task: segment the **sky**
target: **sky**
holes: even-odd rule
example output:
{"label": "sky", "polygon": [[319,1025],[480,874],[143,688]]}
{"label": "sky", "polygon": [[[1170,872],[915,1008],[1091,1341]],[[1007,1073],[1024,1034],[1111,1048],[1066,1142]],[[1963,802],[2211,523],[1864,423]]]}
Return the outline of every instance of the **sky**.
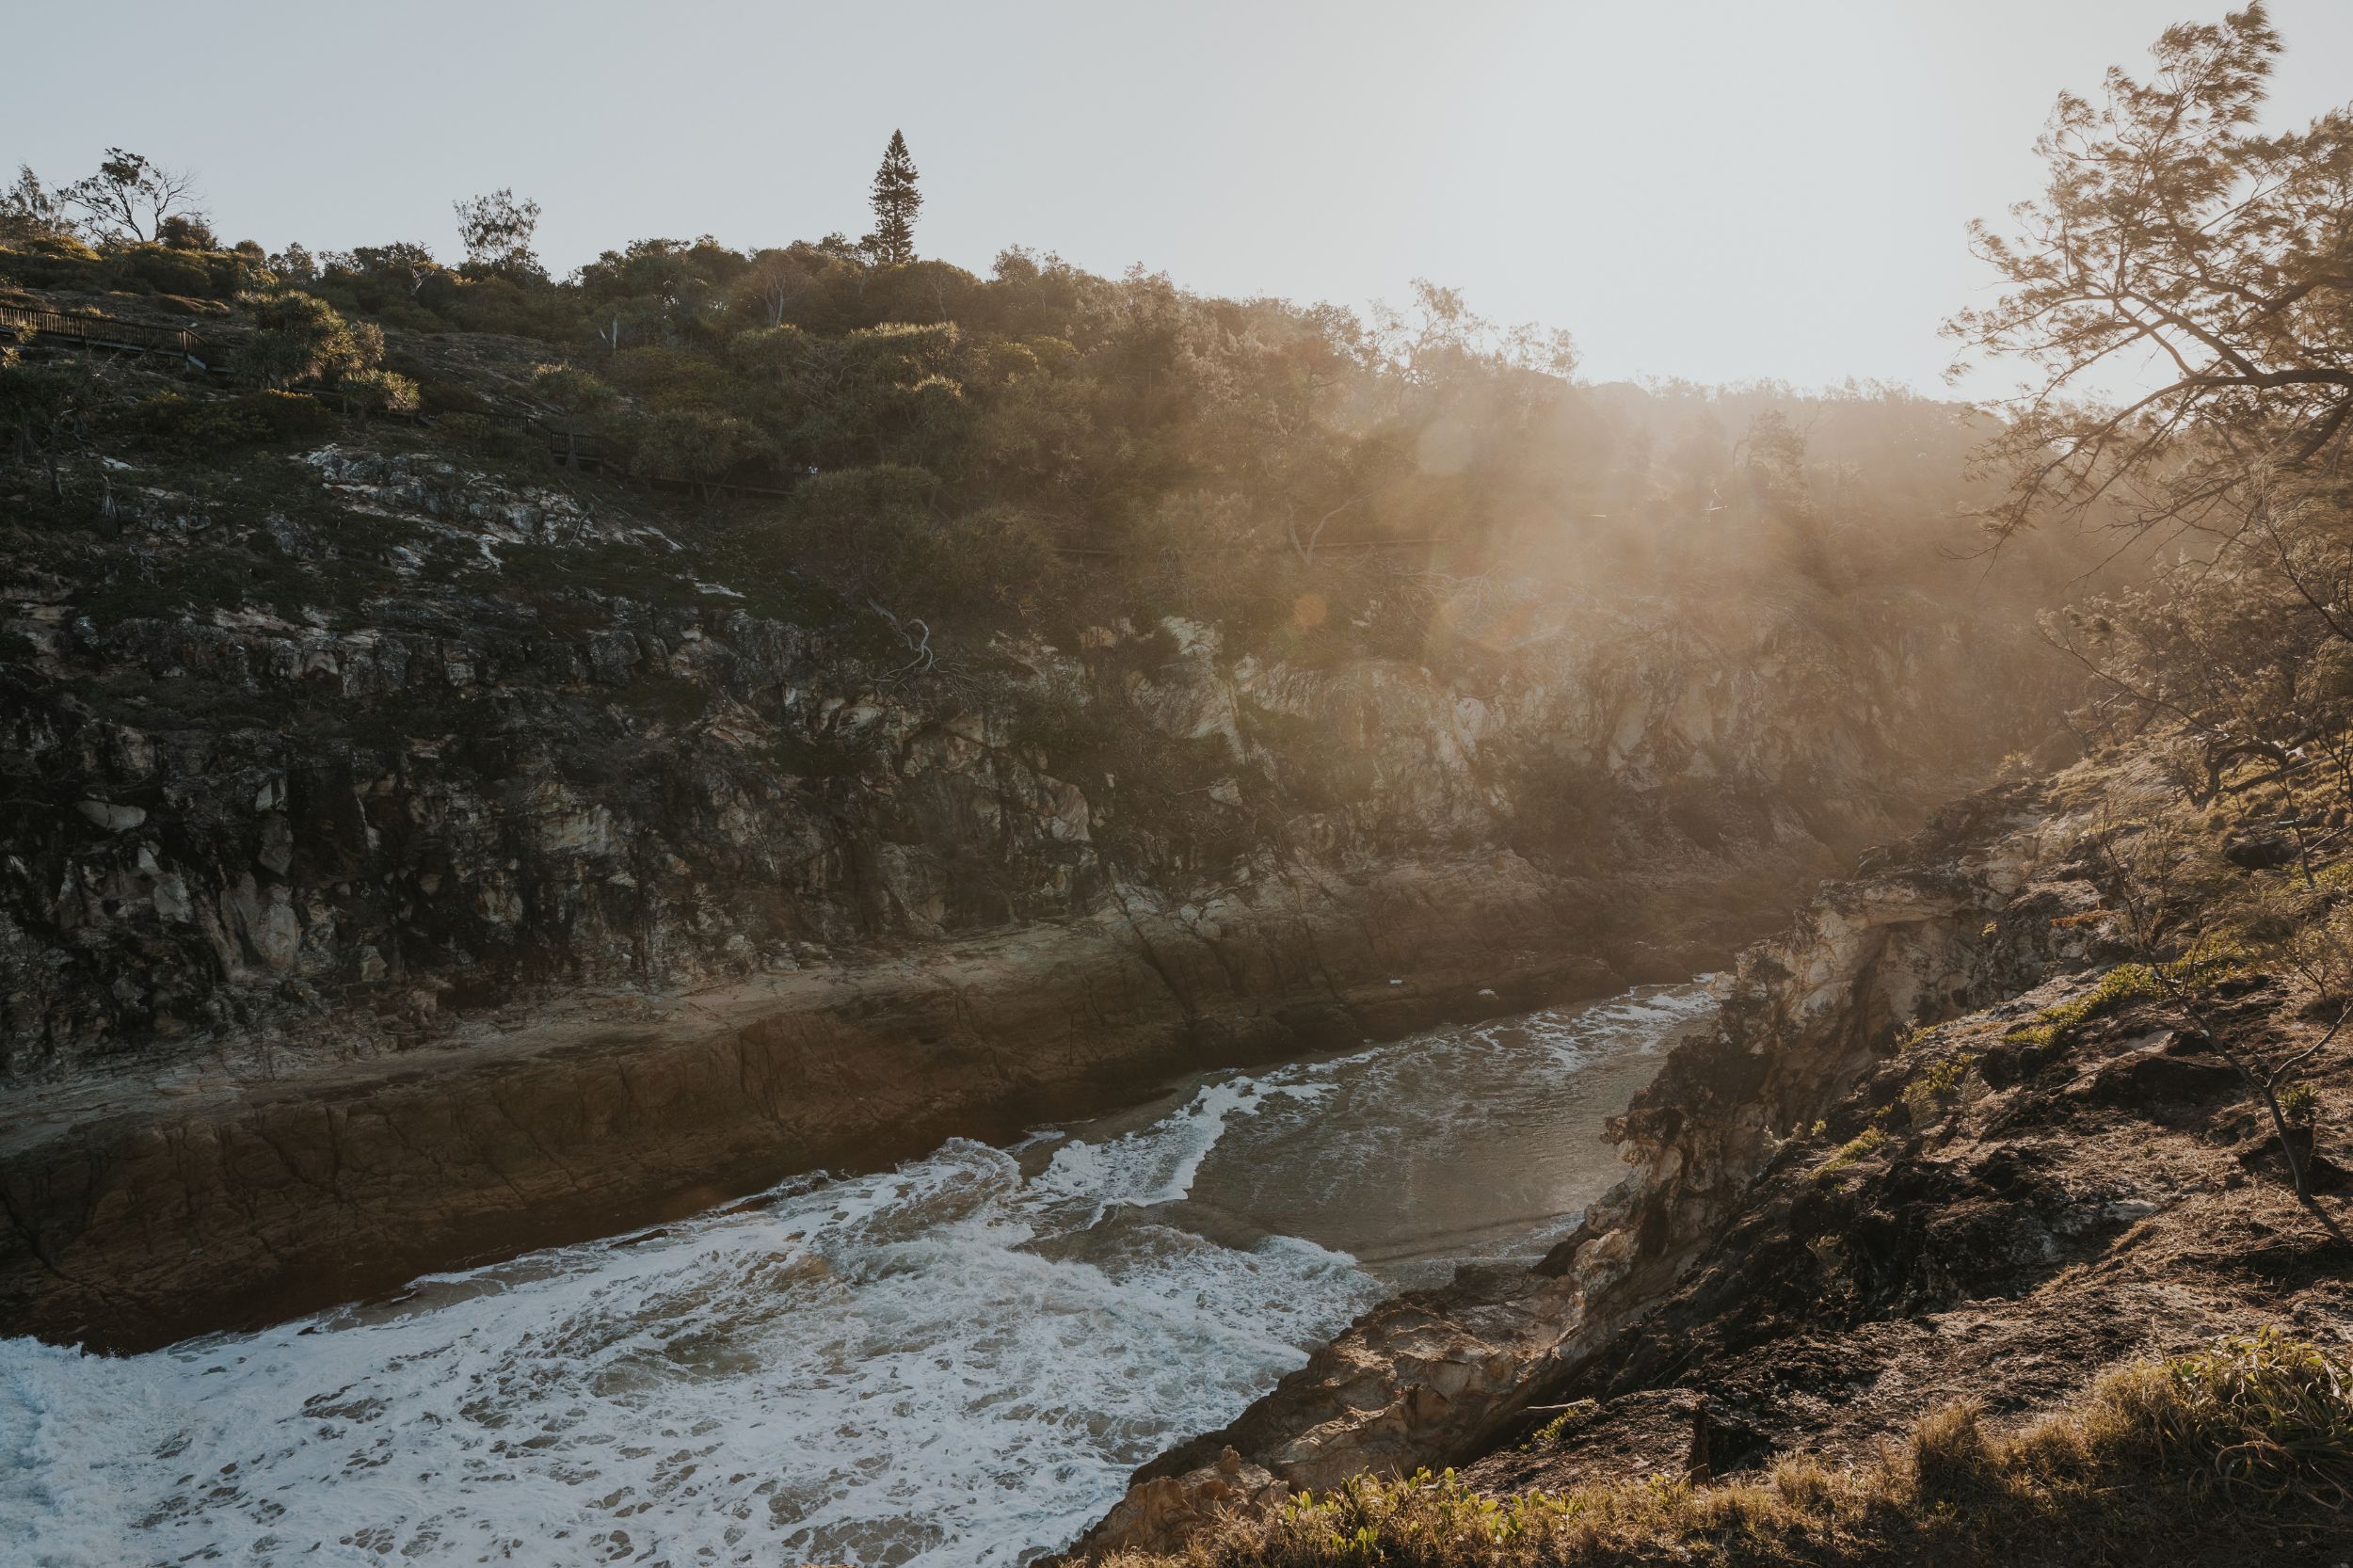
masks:
{"label": "sky", "polygon": [[[2223,0],[1306,0],[1147,5],[1123,0],[801,5],[735,0],[240,4],[115,0],[100,22],[83,6],[24,7],[8,29],[24,60],[105,58],[104,81],[81,70],[14,72],[0,108],[0,158],[59,183],[88,171],[111,144],[195,170],[222,236],[327,248],[415,239],[456,260],[452,200],[504,185],[543,203],[539,251],[558,273],[636,237],[710,234],[738,247],[866,232],[868,182],[893,128],[904,130],[922,176],[919,250],[985,273],[1000,248],[1019,243],[1107,274],[1138,263],[1196,291],[1368,305],[1423,277],[1462,289],[1481,315],[1570,329],[1590,379],[1888,379],[1933,392],[1949,355],[1935,328],[1950,310],[1989,297],[1962,226],[2035,191],[2034,136],[2061,88],[2092,88],[2109,63],[2137,67],[2164,24],[2218,16]],[[2274,0],[2288,49],[2273,88],[2273,113],[2296,121],[2353,99],[2353,0]]]}

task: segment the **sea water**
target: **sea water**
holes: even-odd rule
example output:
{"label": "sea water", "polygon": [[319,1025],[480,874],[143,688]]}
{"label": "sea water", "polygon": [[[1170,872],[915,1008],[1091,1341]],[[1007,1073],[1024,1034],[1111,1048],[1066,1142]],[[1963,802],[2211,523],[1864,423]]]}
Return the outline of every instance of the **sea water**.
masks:
{"label": "sea water", "polygon": [[1041,1131],[1011,1149],[957,1140],[883,1175],[800,1178],[687,1222],[418,1281],[408,1291],[256,1333],[205,1336],[130,1358],[0,1339],[0,1560],[13,1565],[497,1563],[1012,1565],[1064,1545],[1122,1494],[1128,1471],[1174,1442],[1223,1424],[1363,1310],[1397,1288],[1440,1282],[1461,1262],[1539,1254],[1618,1173],[1599,1128],[1712,1004],[1697,984],[1446,1031],[1258,1072],[1208,1074],[1121,1115]]}

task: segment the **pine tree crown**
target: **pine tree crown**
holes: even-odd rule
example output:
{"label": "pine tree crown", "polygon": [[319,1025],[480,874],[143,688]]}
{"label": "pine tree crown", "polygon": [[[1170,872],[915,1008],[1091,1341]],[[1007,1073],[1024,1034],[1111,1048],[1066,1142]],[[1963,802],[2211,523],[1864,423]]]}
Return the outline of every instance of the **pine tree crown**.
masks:
{"label": "pine tree crown", "polygon": [[865,237],[864,245],[881,263],[901,264],[914,260],[913,227],[923,200],[917,184],[919,175],[902,132],[895,128],[873,181],[872,205],[875,219],[875,230]]}

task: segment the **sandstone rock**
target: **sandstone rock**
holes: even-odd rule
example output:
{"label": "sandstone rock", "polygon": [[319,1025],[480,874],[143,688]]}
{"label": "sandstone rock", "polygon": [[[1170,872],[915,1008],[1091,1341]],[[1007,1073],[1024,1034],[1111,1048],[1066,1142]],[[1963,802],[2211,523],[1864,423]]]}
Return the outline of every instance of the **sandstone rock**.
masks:
{"label": "sandstone rock", "polygon": [[1072,1546],[1069,1557],[1080,1561],[1112,1549],[1157,1553],[1178,1551],[1195,1532],[1253,1514],[1273,1514],[1287,1499],[1289,1490],[1264,1467],[1246,1462],[1228,1446],[1211,1462],[1178,1475],[1160,1477],[1136,1484],[1097,1526]]}
{"label": "sandstone rock", "polygon": [[[1193,1469],[1226,1446],[1292,1487],[1327,1488],[1355,1474],[1395,1475],[1467,1461],[1528,1420],[1539,1392],[1641,1319],[1734,1215],[1791,1129],[1809,1125],[1888,1048],[1902,1025],[1945,1016],[2012,990],[2048,961],[2047,886],[2037,891],[2041,822],[2022,790],[1968,801],[1889,856],[1881,874],[1825,887],[1786,933],[1746,949],[1720,987],[1723,1009],[1712,1032],[1676,1046],[1657,1080],[1610,1128],[1634,1172],[1590,1209],[1581,1227],[1535,1268],[1465,1270],[1449,1288],[1409,1294],[1372,1309],[1227,1428],[1180,1446],[1138,1472],[1130,1495]],[[1126,1544],[1107,1522],[1087,1539],[1095,1551]]]}
{"label": "sandstone rock", "polygon": [[135,806],[118,805],[93,799],[86,799],[77,803],[76,810],[87,821],[110,832],[126,831],[142,825],[147,818],[146,809]]}

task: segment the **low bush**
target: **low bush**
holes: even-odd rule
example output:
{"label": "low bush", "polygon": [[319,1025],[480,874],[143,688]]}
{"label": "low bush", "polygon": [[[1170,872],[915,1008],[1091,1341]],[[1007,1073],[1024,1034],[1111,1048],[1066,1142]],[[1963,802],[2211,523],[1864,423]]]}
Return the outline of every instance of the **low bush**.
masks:
{"label": "low bush", "polygon": [[59,236],[34,238],[0,247],[0,275],[18,284],[38,288],[96,289],[102,286],[100,254],[78,239]]}
{"label": "low bush", "polygon": [[177,457],[199,457],[263,444],[312,442],[326,439],[335,428],[336,415],[313,397],[264,390],[224,398],[200,398],[171,392],[149,398],[125,410],[116,425],[120,432],[148,442],[158,454]]}
{"label": "low bush", "polygon": [[102,265],[104,283],[112,288],[128,292],[224,299],[267,280],[266,269],[253,258],[232,251],[189,249],[152,243],[123,246],[105,252]]}
{"label": "low bush", "polygon": [[1989,1432],[1972,1404],[1938,1410],[1868,1463],[1835,1468],[1807,1457],[1783,1458],[1759,1478],[1709,1486],[1669,1478],[1497,1497],[1475,1493],[1451,1471],[1387,1482],[1360,1478],[1317,1497],[1301,1493],[1273,1518],[1238,1519],[1172,1556],[1113,1555],[1106,1568],[1528,1568],[1541,1565],[1705,1564],[1735,1568],[1786,1564],[2011,1568],[2100,1562],[2330,1562],[2321,1540],[2345,1541],[2342,1511],[2353,1498],[2353,1360],[2269,1331],[2105,1376],[2072,1407],[2007,1440]]}
{"label": "low bush", "polygon": [[[546,443],[515,422],[475,412],[442,414],[432,425],[438,438],[458,451],[478,457],[508,461],[545,454]],[[428,388],[424,396],[429,407],[433,396]]]}
{"label": "low bush", "polygon": [[1873,1127],[1866,1129],[1837,1151],[1814,1173],[1817,1178],[1829,1176],[1854,1164],[1877,1152],[1886,1143],[1886,1134],[1881,1128]]}

